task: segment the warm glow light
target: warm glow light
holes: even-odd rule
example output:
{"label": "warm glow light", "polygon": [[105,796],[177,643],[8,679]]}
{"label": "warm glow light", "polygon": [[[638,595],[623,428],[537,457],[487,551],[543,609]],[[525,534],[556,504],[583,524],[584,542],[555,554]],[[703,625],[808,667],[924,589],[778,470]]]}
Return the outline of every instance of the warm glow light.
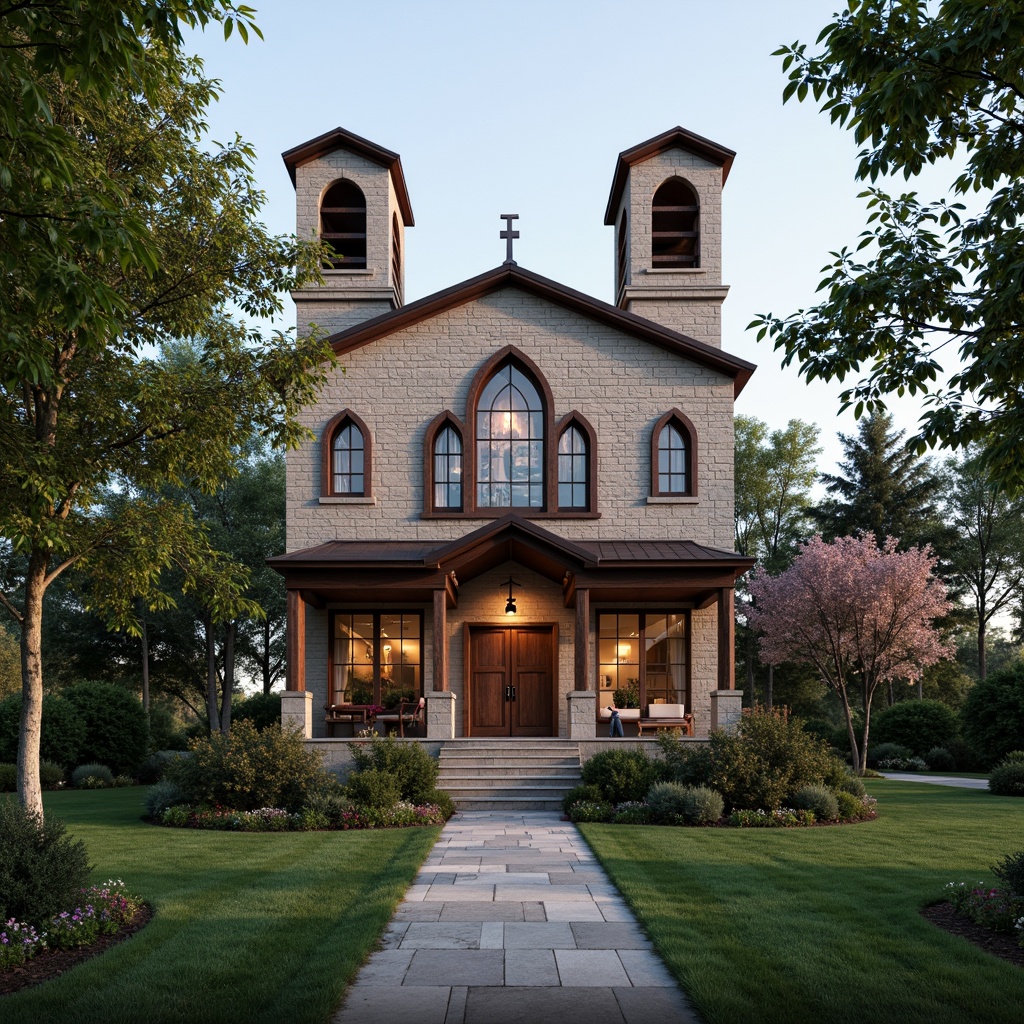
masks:
{"label": "warm glow light", "polygon": [[631,645],[627,643],[617,645],[617,654],[620,659],[625,659],[629,657],[631,653]]}

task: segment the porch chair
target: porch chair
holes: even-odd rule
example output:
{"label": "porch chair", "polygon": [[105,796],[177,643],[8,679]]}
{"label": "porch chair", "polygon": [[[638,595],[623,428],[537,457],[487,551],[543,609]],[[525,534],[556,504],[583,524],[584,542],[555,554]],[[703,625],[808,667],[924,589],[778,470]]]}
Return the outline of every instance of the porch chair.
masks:
{"label": "porch chair", "polygon": [[385,733],[390,725],[397,724],[400,737],[404,738],[406,725],[418,727],[423,723],[425,712],[425,697],[420,697],[417,701],[409,702],[401,701],[395,710],[378,713],[375,717],[375,721],[385,723]]}

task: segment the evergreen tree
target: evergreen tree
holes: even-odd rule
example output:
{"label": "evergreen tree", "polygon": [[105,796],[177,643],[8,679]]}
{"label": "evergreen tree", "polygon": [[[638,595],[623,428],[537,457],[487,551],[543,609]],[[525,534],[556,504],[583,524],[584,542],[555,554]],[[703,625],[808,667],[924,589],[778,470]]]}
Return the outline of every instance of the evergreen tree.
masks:
{"label": "evergreen tree", "polygon": [[811,513],[825,540],[871,532],[880,546],[890,536],[896,539],[901,551],[930,542],[939,552],[944,546],[944,531],[935,505],[942,480],[933,472],[929,460],[920,458],[903,445],[904,431],[893,431],[891,416],[876,412],[860,422],[856,436],[838,434],[846,457],[839,463],[839,473],[819,476],[829,495]]}

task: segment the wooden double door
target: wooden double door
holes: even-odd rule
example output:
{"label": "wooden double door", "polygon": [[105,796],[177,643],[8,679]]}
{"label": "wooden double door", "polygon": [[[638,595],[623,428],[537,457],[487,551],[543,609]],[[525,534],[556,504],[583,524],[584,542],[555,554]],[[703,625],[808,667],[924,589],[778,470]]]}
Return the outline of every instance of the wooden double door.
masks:
{"label": "wooden double door", "polygon": [[557,718],[554,701],[555,684],[554,655],[556,646],[553,626],[501,627],[481,627],[469,627],[467,656],[469,669],[468,735],[480,737],[515,736],[551,736],[557,734]]}

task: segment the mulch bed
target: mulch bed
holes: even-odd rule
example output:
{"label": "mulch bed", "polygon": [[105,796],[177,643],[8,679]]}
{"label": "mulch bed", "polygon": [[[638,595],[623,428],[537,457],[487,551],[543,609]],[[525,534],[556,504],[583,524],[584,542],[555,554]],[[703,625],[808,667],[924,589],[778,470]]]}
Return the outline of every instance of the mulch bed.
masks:
{"label": "mulch bed", "polygon": [[949,933],[964,938],[985,952],[1024,969],[1024,948],[1018,945],[1016,938],[1008,934],[993,931],[956,913],[948,903],[942,903],[924,908],[921,912],[922,916],[938,927]]}
{"label": "mulch bed", "polygon": [[153,913],[150,907],[144,905],[130,923],[114,934],[102,936],[94,943],[89,946],[71,950],[60,950],[41,953],[21,965],[10,967],[0,973],[0,996],[13,993],[45,982],[61,975],[73,967],[100,954],[135,934],[151,920]]}

